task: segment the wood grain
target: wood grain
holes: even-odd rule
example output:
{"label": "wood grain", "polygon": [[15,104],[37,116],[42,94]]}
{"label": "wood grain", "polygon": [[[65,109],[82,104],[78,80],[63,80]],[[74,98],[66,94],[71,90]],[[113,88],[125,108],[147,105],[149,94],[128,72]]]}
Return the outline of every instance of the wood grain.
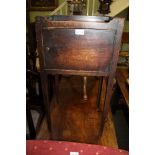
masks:
{"label": "wood grain", "polygon": [[[37,17],[36,22],[36,27],[37,41],[40,63],[40,67],[42,75],[42,85],[44,93],[44,101],[46,109],[47,116],[48,128],[53,130],[60,135],[60,131],[52,129],[55,124],[50,123],[54,120],[50,116],[50,104],[48,98],[49,94],[47,90],[47,78],[48,74],[61,74],[65,74],[87,76],[106,76],[106,91],[104,100],[105,102],[100,106],[100,110],[97,115],[95,112],[96,107],[91,107],[91,103],[88,98],[88,104],[86,109],[81,110],[83,103],[79,104],[80,97],[84,95],[79,94],[78,98],[75,102],[77,102],[76,106],[80,106],[78,113],[74,114],[73,112],[75,108],[71,106],[69,100],[66,101],[67,105],[62,108],[73,108],[69,115],[79,116],[79,113],[83,112],[82,117],[86,117],[89,107],[95,115],[95,118],[98,118],[98,124],[93,124],[94,128],[100,124],[100,127],[93,133],[98,135],[99,132],[101,137],[101,135],[107,116],[110,101],[112,93],[113,81],[115,74],[121,42],[122,32],[123,31],[124,19],[118,18],[102,17],[74,16],[70,17],[66,16],[51,17]],[[76,29],[81,29],[84,31],[84,35],[75,35]],[[94,130],[86,123],[90,121],[88,120],[82,123],[84,127],[90,129]],[[80,134],[85,138],[81,140],[88,140],[86,134],[88,134],[86,130]],[[69,96],[70,101],[74,101],[76,99],[72,96]],[[65,101],[67,94],[63,96],[63,100],[60,103]],[[92,136],[91,140],[95,141],[96,135]],[[61,111],[59,114],[57,111],[58,116],[57,117],[61,116]],[[51,138],[55,137],[54,133]],[[77,129],[79,126],[77,123]],[[65,114],[65,116],[70,116]],[[93,86],[92,89],[93,92]],[[89,93],[88,96],[89,99]]]}
{"label": "wood grain", "polygon": [[113,31],[106,30],[95,30],[83,29],[84,35],[76,35],[75,33],[76,29],[54,29],[52,30],[44,30],[43,33],[43,38],[44,42],[43,43],[45,54],[44,53],[45,63],[45,68],[48,69],[68,69],[77,70],[104,71],[106,67],[110,65],[111,60],[113,52],[113,45],[115,32],[114,34]]}
{"label": "wood grain", "polygon": [[[70,76],[66,77],[63,77],[59,84],[59,99],[61,104],[56,104],[55,108],[52,110],[51,117],[53,123],[52,138],[56,140],[76,141],[77,142],[91,143],[109,146],[113,147],[117,147],[117,141],[114,126],[112,119],[111,111],[109,111],[105,126],[104,127],[104,131],[101,137],[98,136],[99,131],[101,123],[101,111],[98,111],[97,108],[96,99],[98,91],[98,83],[99,79],[94,77],[89,77],[87,80],[87,90],[88,98],[87,102],[83,100],[83,78],[79,76]],[[50,135],[47,129],[47,125],[45,119],[42,124],[36,139],[50,139]],[[103,80],[102,94],[101,98],[101,102],[102,108],[104,101],[106,92],[105,88],[106,82],[107,81]],[[53,102],[55,102],[54,99]]]}

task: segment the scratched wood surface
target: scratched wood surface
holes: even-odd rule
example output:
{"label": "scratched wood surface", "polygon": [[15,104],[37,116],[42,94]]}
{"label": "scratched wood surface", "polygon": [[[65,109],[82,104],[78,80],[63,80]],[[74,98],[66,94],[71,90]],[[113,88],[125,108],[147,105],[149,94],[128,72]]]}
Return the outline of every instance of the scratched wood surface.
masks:
{"label": "scratched wood surface", "polygon": [[[98,78],[94,77],[88,77],[87,82],[87,90],[88,100],[85,102],[83,99],[83,77],[77,76],[64,76],[59,82],[59,87],[58,92],[59,104],[55,104],[55,97],[51,104],[55,105],[52,110],[51,117],[53,123],[52,134],[52,138],[55,140],[61,140],[72,141],[97,144],[104,145],[112,147],[118,147],[117,142],[114,125],[112,120],[112,116],[111,111],[109,111],[102,135],[99,139],[99,135],[98,137],[99,130],[101,123],[101,112],[97,110],[96,100],[98,88]],[[39,131],[36,139],[50,139],[50,135],[47,128],[46,120],[44,119]],[[105,79],[103,82],[102,92],[101,105],[102,107],[103,105],[105,93]]]}

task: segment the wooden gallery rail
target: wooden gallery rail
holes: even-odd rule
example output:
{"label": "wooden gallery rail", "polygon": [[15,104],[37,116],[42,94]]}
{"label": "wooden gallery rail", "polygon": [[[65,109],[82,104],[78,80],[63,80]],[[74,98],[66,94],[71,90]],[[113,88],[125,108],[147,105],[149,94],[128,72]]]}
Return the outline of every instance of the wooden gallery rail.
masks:
{"label": "wooden gallery rail", "polygon": [[[36,17],[36,25],[37,45],[39,54],[40,64],[40,70],[42,86],[44,101],[45,105],[48,129],[52,134],[52,124],[50,116],[50,104],[48,86],[48,76],[51,75],[54,77],[57,75],[68,75],[91,76],[98,76],[100,80],[99,84],[99,88],[97,100],[97,108],[101,108],[99,109],[102,110],[102,121],[99,135],[101,135],[103,128],[109,105],[112,93],[113,81],[115,74],[119,53],[120,49],[122,33],[124,24],[124,19],[118,18],[105,17],[91,16],[51,16],[47,17]],[[106,81],[106,91],[105,100],[103,106],[105,107],[100,107],[100,103],[103,77],[105,77]]]}

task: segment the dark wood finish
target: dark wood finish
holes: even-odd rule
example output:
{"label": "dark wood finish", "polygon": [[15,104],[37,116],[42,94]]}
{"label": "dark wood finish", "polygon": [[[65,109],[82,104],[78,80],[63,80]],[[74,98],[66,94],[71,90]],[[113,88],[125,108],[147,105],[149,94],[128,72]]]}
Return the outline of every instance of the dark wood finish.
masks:
{"label": "dark wood finish", "polygon": [[[104,131],[101,137],[98,136],[99,132],[99,128],[101,124],[101,114],[102,112],[97,110],[96,106],[96,102],[98,91],[99,80],[95,77],[87,77],[87,95],[88,97],[86,101],[83,100],[83,77],[77,76],[63,76],[59,84],[59,90],[60,88],[59,94],[60,104],[56,104],[55,108],[51,108],[51,117],[53,124],[53,139],[58,140],[63,140],[81,142],[98,144],[111,147],[118,147],[117,142],[115,130],[112,118],[111,111],[108,112],[107,120],[105,123]],[[44,140],[46,139],[50,139],[50,134],[47,128],[46,118],[41,124],[39,132],[37,134],[36,139],[40,139]],[[106,82],[105,77],[103,80],[101,100],[101,105],[102,107],[105,98],[106,86]],[[54,97],[51,104],[55,104],[55,100]]]}
{"label": "dark wood finish", "polygon": [[51,110],[50,112],[50,105],[51,107],[49,100],[48,84],[48,82],[47,74],[46,73],[41,71],[40,73],[42,81],[42,87],[43,97],[45,105],[45,108],[47,120],[48,128],[50,132],[52,131],[51,124],[50,114]]}
{"label": "dark wood finish", "polygon": [[55,91],[54,94],[55,92],[55,99],[57,104],[59,104],[59,95],[58,97],[59,91],[59,75],[55,75],[54,77],[54,81],[53,86],[55,87],[53,87]]}
{"label": "dark wood finish", "polygon": [[126,105],[129,107],[129,87],[126,80],[127,80],[128,77],[129,79],[129,69],[127,68],[117,68],[116,77],[116,81],[121,92],[121,93],[123,96],[125,100]]}
{"label": "dark wood finish", "polygon": [[[76,16],[71,17],[63,16],[54,16],[50,17],[37,17],[36,22],[36,28],[38,48],[40,61],[40,65],[44,98],[44,102],[46,106],[48,125],[49,130],[51,131],[51,126],[49,106],[49,95],[47,89],[47,85],[48,85],[46,76],[49,74],[68,74],[86,76],[106,76],[107,82],[107,87],[105,100],[104,105],[100,108],[103,110],[102,117],[102,124],[100,130],[100,134],[102,134],[103,127],[107,114],[111,96],[112,92],[113,82],[114,77],[118,59],[118,55],[120,50],[121,40],[123,28],[124,20],[119,18],[100,17]],[[80,34],[76,31],[80,30]]]}
{"label": "dark wood finish", "polygon": [[115,114],[117,110],[121,110],[122,111],[124,115],[128,126],[129,126],[129,85],[127,81],[127,80],[129,77],[129,68],[125,67],[118,67],[116,73],[116,83],[114,89],[111,103],[112,113]]}
{"label": "dark wood finish", "polygon": [[[37,130],[41,123],[44,116],[44,107],[42,94],[41,85],[40,76],[38,72],[30,71],[32,70],[27,69],[26,74],[26,86],[27,90],[26,99],[26,115],[29,131],[29,137],[30,139],[34,139],[36,135]],[[38,119],[36,128],[35,129],[32,117],[31,110],[34,110],[38,112],[39,114],[39,119]],[[38,84],[38,88],[36,91],[36,84]]]}
{"label": "dark wood finish", "polygon": [[100,77],[99,80],[98,92],[97,101],[97,105],[98,109],[100,109],[100,105],[101,97],[102,89],[103,77]]}
{"label": "dark wood finish", "polygon": [[85,35],[83,36],[75,35],[75,29],[54,29],[52,30],[43,30],[43,37],[44,43],[43,41],[44,50],[47,54],[44,54],[44,58],[45,68],[48,69],[57,69],[76,70],[98,71],[102,71],[106,69],[106,68],[109,64],[112,57],[113,51],[112,45],[114,40],[109,39],[114,37],[114,33],[110,31],[108,32],[104,32],[104,30],[93,30],[85,29],[84,31]]}
{"label": "dark wood finish", "polygon": [[36,135],[36,131],[34,125],[31,112],[29,107],[27,105],[26,110],[26,117],[29,130],[29,135],[30,139],[35,139]]}
{"label": "dark wood finish", "polygon": [[[35,136],[39,126],[40,126],[40,122],[41,123],[44,116],[44,107],[42,93],[40,75],[38,71],[37,72],[36,63],[37,54],[36,51],[37,45],[36,40],[35,27],[35,23],[30,23],[29,14],[28,10],[25,12],[27,13],[26,24],[27,28],[26,41],[26,90],[27,88],[26,97],[26,114],[27,122],[29,130],[29,135],[27,135],[27,139],[35,139]],[[38,117],[36,128],[34,125],[32,115],[32,111],[30,110],[34,110],[38,112],[39,114],[39,119]]]}
{"label": "dark wood finish", "polygon": [[36,61],[37,55],[36,51],[37,45],[36,40],[35,27],[35,23],[30,23],[29,19],[29,15],[27,11],[27,18],[26,25],[27,23],[26,27],[27,26],[26,43],[26,68],[31,70],[33,71],[37,71],[36,66]]}
{"label": "dark wood finish", "polygon": [[122,37],[122,43],[127,43],[128,45],[129,41],[129,32],[123,32]]}

